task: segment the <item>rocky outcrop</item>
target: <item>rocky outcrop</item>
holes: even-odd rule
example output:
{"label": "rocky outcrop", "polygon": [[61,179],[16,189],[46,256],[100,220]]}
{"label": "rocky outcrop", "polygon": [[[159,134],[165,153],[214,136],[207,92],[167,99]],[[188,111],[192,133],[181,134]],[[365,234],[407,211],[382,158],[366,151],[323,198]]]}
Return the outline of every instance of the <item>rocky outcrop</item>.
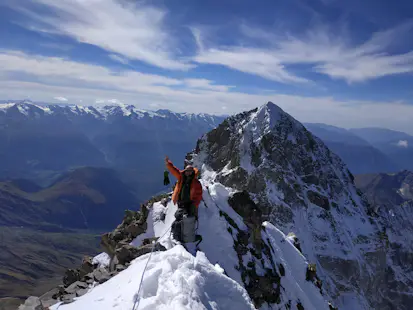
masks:
{"label": "rocky outcrop", "polygon": [[124,218],[121,224],[119,224],[115,230],[111,232],[107,233],[103,235],[101,241],[101,245],[103,249],[112,259],[116,256],[117,248],[122,246],[128,244],[135,238],[146,231],[147,227],[148,205],[141,205],[140,211],[136,211],[126,210]]}
{"label": "rocky outcrop", "polygon": [[[164,251],[165,249],[162,245],[152,242],[157,240],[144,239],[141,246],[137,247],[130,245],[131,241],[146,231],[147,225],[148,210],[155,199],[146,205],[142,205],[140,211],[136,211],[126,210],[122,223],[113,231],[102,235],[101,244],[103,251],[109,255],[111,259],[110,266],[100,267],[98,263],[93,263],[92,257],[84,257],[79,268],[75,269],[68,269],[63,276],[63,285],[48,292],[39,298],[37,297],[30,297],[21,308],[23,310],[42,310],[60,301],[64,303],[69,303],[73,302],[75,298],[84,295],[92,288],[97,285],[104,283],[114,276],[127,268],[132,260],[142,255],[149,253],[154,250],[159,251]],[[166,204],[168,201],[167,197],[162,196],[157,199],[166,199]]]}

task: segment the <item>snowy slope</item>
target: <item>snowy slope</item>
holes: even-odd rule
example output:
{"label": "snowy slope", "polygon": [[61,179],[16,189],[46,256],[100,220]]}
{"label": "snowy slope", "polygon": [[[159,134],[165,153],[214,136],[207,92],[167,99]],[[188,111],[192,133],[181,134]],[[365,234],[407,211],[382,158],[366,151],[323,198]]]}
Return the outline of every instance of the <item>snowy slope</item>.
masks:
{"label": "snowy slope", "polygon": [[[159,242],[167,248],[167,252],[156,252],[142,256],[133,261],[130,267],[104,284],[91,289],[89,293],[77,299],[73,304],[61,305],[59,309],[67,310],[76,309],[133,309],[134,302],[139,300],[139,309],[222,309],[229,310],[256,309],[245,288],[242,273],[238,268],[239,260],[237,252],[234,248],[235,230],[230,232],[228,227],[235,226],[242,230],[248,230],[242,218],[226,202],[231,192],[220,183],[210,183],[208,178],[201,180],[204,189],[203,200],[199,208],[200,225],[198,231],[204,238],[196,257],[191,256],[182,246],[176,245],[171,238],[170,229],[177,207],[170,201],[165,208],[161,203],[154,203],[147,220],[148,230],[131,242],[137,246],[146,238],[156,236],[160,237]],[[274,276],[279,273],[280,289],[278,302],[270,304],[262,304],[258,309],[277,309],[282,306],[295,310],[301,305],[308,310],[320,310],[329,309],[326,298],[311,281],[306,281],[307,260],[284,234],[270,223],[265,222],[261,231],[262,237],[271,249],[270,257],[262,256],[262,265],[255,264],[256,273],[263,274],[269,270],[274,270]],[[249,251],[241,258],[246,263],[255,261]],[[146,263],[149,263],[143,278],[141,293],[138,298],[137,293]],[[93,261],[106,263],[106,255],[100,254]],[[228,222],[222,215],[224,212],[232,221]],[[51,309],[57,309],[58,305]]]}
{"label": "snowy slope", "polygon": [[[285,234],[292,232],[300,239],[302,251],[308,261],[317,265],[318,274],[323,283],[323,287],[339,309],[409,309],[413,294],[411,274],[405,272],[404,264],[408,259],[398,260],[386,246],[386,240],[381,234],[385,225],[391,225],[374,212],[354,186],[353,177],[341,160],[297,121],[274,104],[268,103],[260,108],[231,117],[200,140],[195,151],[189,158],[201,171],[203,178],[209,177],[211,182],[217,182],[230,189],[231,192],[248,192],[262,213],[262,217],[276,226]],[[411,255],[411,246],[398,243],[389,246],[395,248],[399,247],[402,255]],[[399,288],[394,291],[388,284]],[[404,229],[401,225],[394,230]]]}
{"label": "snowy slope", "polygon": [[[202,252],[198,252],[196,258],[189,254],[183,247],[179,245],[165,252],[155,252],[151,257],[146,269],[142,284],[141,278],[150,254],[142,256],[133,261],[130,267],[105,283],[96,287],[73,303],[66,305],[55,305],[50,309],[71,310],[88,310],[92,309],[107,310],[127,310],[131,309],[148,310],[159,310],[186,309],[196,310],[211,309],[242,310],[255,309],[247,293],[243,287],[223,274],[221,269],[213,266]],[[140,284],[142,288],[138,296]]]}

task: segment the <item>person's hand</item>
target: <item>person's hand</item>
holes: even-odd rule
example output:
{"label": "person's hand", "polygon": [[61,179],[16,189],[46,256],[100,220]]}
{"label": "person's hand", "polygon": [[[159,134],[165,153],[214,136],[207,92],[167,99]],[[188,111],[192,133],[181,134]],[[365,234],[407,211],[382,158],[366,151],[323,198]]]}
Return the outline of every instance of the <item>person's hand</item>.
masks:
{"label": "person's hand", "polygon": [[168,163],[169,161],[169,157],[167,156],[165,156],[165,163]]}

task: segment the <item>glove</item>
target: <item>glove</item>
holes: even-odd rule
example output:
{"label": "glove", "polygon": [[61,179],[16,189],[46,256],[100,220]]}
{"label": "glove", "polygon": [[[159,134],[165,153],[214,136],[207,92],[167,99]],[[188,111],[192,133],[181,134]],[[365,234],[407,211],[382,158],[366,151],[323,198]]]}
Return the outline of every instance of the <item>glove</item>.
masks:
{"label": "glove", "polygon": [[164,186],[166,186],[170,184],[169,173],[170,172],[166,171],[164,173]]}

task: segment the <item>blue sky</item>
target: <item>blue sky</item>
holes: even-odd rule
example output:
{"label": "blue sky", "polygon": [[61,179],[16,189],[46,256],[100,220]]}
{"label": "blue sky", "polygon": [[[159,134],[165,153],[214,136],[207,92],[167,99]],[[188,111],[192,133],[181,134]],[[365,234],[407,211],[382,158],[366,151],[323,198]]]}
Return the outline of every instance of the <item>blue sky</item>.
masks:
{"label": "blue sky", "polygon": [[205,1],[183,0],[145,1],[103,0],[0,0],[0,99],[30,98],[35,101],[83,104],[98,104],[117,103],[134,104],[145,109],[167,108],[177,111],[229,114],[256,107],[268,101],[273,101],[301,121],[326,123],[346,127],[379,126],[413,132],[413,3],[408,0],[346,0],[211,0]]}

